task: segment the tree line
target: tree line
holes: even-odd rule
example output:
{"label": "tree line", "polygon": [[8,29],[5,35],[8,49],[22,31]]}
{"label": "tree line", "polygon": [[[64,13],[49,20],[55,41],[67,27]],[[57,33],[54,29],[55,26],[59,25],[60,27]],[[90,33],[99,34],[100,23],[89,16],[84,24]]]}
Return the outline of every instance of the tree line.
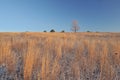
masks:
{"label": "tree line", "polygon": [[[71,31],[75,32],[79,31],[80,28],[77,21],[75,19],[72,24]],[[51,29],[50,32],[55,32],[55,30],[53,29]],[[47,32],[45,29],[43,32]],[[63,29],[61,32],[65,32]]]}

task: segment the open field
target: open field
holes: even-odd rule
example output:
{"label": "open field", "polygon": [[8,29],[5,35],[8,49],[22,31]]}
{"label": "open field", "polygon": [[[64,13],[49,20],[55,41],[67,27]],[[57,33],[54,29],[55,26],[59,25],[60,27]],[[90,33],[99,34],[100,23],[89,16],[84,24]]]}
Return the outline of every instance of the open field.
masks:
{"label": "open field", "polygon": [[120,80],[120,33],[94,33],[90,32],[73,33],[49,33],[29,32],[24,32],[20,33],[16,32],[12,33],[3,32],[5,33],[0,33],[0,80]]}

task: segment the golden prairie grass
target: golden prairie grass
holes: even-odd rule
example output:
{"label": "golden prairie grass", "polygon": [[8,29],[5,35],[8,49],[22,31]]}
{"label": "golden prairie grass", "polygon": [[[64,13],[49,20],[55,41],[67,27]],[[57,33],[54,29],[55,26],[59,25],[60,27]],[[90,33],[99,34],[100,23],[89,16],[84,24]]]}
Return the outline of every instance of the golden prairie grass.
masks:
{"label": "golden prairie grass", "polygon": [[25,62],[24,60],[24,79],[26,80],[30,80],[31,79],[33,64],[34,66],[35,59],[37,55],[38,54],[34,52],[36,52],[34,48],[35,48],[35,44],[37,44],[33,41],[35,40],[30,40],[28,41],[29,45],[28,43],[28,49],[26,54],[24,58]]}
{"label": "golden prairie grass", "polygon": [[15,63],[15,57],[12,53],[11,55],[11,45],[10,41],[2,40],[0,40],[0,54],[1,52],[0,57],[0,64],[2,64],[6,65],[9,71],[10,72],[14,71],[16,61]]}
{"label": "golden prairie grass", "polygon": [[29,32],[26,32],[22,33],[0,33],[0,65],[1,65],[5,64],[6,66],[7,72],[6,73],[8,77],[12,75],[7,73],[13,73],[15,74],[11,77],[15,80],[19,80],[22,76],[21,80],[119,80],[120,78],[120,33],[49,33]]}

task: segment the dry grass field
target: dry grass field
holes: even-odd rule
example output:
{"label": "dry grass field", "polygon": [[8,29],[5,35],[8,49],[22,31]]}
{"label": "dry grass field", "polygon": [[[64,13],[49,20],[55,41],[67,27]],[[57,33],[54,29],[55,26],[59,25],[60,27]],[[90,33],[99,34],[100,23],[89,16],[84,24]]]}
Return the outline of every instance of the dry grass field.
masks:
{"label": "dry grass field", "polygon": [[12,33],[2,32],[4,33],[0,33],[0,80],[120,80],[120,33],[95,33],[91,32],[71,33],[60,33],[54,32],[56,33],[52,33],[46,32],[48,33],[30,32],[22,32],[20,33],[16,32]]}

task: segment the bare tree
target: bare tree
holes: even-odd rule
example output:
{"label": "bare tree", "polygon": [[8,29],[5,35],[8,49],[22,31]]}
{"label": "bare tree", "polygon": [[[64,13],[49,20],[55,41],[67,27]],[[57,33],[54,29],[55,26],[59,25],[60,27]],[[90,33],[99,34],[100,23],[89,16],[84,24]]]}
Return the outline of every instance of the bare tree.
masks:
{"label": "bare tree", "polygon": [[78,22],[75,20],[74,19],[73,24],[71,29],[73,32],[77,32],[80,28],[78,25]]}

